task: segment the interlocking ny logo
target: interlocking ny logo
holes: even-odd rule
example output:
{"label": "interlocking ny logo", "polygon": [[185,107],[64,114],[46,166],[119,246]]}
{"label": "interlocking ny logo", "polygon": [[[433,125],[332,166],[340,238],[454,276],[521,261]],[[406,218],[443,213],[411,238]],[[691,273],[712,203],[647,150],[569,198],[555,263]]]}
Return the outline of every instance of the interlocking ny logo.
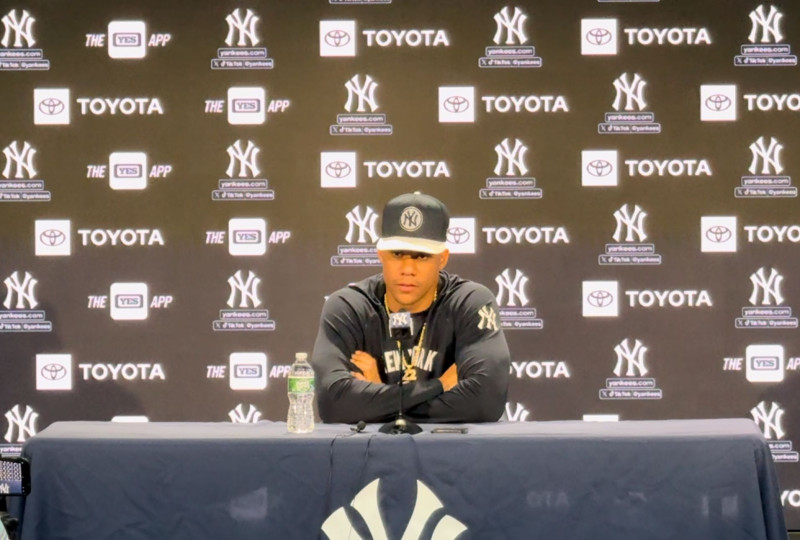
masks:
{"label": "interlocking ny logo", "polygon": [[481,308],[478,313],[480,317],[480,320],[478,324],[478,329],[482,330],[486,329],[495,331],[498,330],[497,321],[497,313],[490,305],[486,305]]}
{"label": "interlocking ny logo", "polygon": [[[24,414],[20,414],[20,407],[17,403],[10,411],[6,412],[5,417],[8,422],[8,428],[4,439],[9,443],[22,443],[26,441],[28,437],[34,436],[37,430],[36,425],[39,415],[30,406],[26,406]],[[16,441],[13,440],[16,434]]]}
{"label": "interlocking ny logo", "polygon": [[260,419],[262,414],[256,407],[251,404],[248,405],[248,409],[246,413],[243,410],[244,405],[240,403],[232,410],[228,414],[232,423],[257,423]]}
{"label": "interlocking ny logo", "polygon": [[228,282],[230,289],[230,295],[227,304],[231,309],[235,307],[237,293],[240,295],[239,308],[247,308],[249,307],[256,308],[261,305],[261,301],[258,297],[258,290],[261,280],[252,271],[248,271],[248,276],[246,280],[243,280],[241,270],[237,270],[235,274],[229,277]]}
{"label": "interlocking ny logo", "polygon": [[11,172],[13,167],[14,171],[13,178],[18,179],[25,178],[26,173],[29,179],[34,177],[37,174],[33,164],[33,158],[37,151],[26,141],[24,142],[21,151],[18,147],[17,141],[13,141],[2,151],[6,159],[6,163],[2,173],[4,178],[8,179],[12,177]]}
{"label": "interlocking ny logo", "polygon": [[423,220],[422,212],[417,207],[409,207],[404,209],[400,218],[400,224],[403,229],[410,232],[416,231],[422,226]]}
{"label": "interlocking ny logo", "polygon": [[528,171],[524,161],[525,155],[528,149],[519,139],[515,139],[513,148],[510,147],[510,138],[505,138],[501,143],[497,144],[494,148],[497,155],[497,163],[493,173],[496,175],[501,175],[505,165],[505,176],[525,175]]}
{"label": "interlocking ny logo", "polygon": [[25,309],[26,302],[29,310],[35,308],[38,304],[34,295],[34,289],[38,282],[26,271],[23,281],[20,283],[18,272],[15,271],[3,281],[7,289],[7,294],[3,305],[8,309],[11,309],[15,293],[17,295],[15,309]]}
{"label": "interlocking ny logo", "polygon": [[769,412],[766,409],[766,403],[762,401],[757,406],[752,408],[750,412],[754,421],[761,430],[766,439],[780,439],[784,437],[785,433],[782,427],[782,420],[784,412],[777,402],[772,402]]}
{"label": "interlocking ny logo", "polygon": [[240,47],[246,46],[248,41],[251,47],[257,45],[260,41],[256,33],[256,26],[260,19],[253,11],[248,8],[244,18],[241,17],[240,8],[237,8],[226,17],[226,21],[228,24],[228,33],[225,42],[228,46],[233,46],[234,40],[234,34],[238,32],[238,39],[235,44]]}
{"label": "interlocking ny logo", "polygon": [[505,41],[505,45],[518,45],[525,44],[528,40],[525,31],[525,23],[528,17],[516,6],[512,15],[510,15],[508,6],[506,6],[493,16],[497,26],[496,32],[493,39],[494,43],[500,45],[504,31],[506,36]]}
{"label": "interlocking ny logo", "polygon": [[[355,496],[350,505],[361,516],[373,539],[387,539],[389,535],[380,511],[379,502],[380,479],[376,479],[366,486]],[[412,540],[419,539],[427,528],[434,514],[443,507],[442,501],[424,484],[417,479],[417,493],[414,509],[402,536],[402,540]],[[322,525],[322,530],[330,540],[342,540],[361,537],[353,533],[353,523],[348,517],[344,507],[340,507],[331,514]],[[468,528],[450,515],[444,515],[435,526],[431,538],[438,540],[454,540]]]}
{"label": "interlocking ny logo", "polygon": [[21,16],[17,19],[16,10],[12,9],[9,13],[5,15],[2,19],[4,27],[4,35],[0,43],[5,47],[9,47],[11,33],[14,33],[13,47],[19,48],[23,46],[23,39],[26,43],[26,47],[31,47],[36,43],[32,31],[32,26],[35,20],[26,10],[21,10]]}
{"label": "interlocking ny logo", "polygon": [[628,209],[627,203],[614,212],[614,217],[616,221],[616,228],[612,238],[617,242],[621,242],[623,228],[626,228],[625,237],[625,242],[631,242],[637,241],[642,242],[647,238],[644,228],[644,219],[648,214],[635,204],[632,214]]}
{"label": "interlocking ny logo", "polygon": [[512,402],[507,402],[505,406],[505,411],[509,422],[525,422],[531,413],[526,409],[524,405],[520,403],[514,403],[512,408]]}
{"label": "interlocking ny logo", "polygon": [[[780,25],[783,14],[774,6],[770,6],[770,12],[765,15],[763,3],[754,10],[750,12],[749,16],[752,22],[752,28],[748,38],[751,43],[755,43],[760,29],[761,37],[761,43],[768,43],[772,42],[777,43],[781,41],[783,37],[780,29]],[[771,35],[774,41],[769,40]]]}
{"label": "interlocking ny logo", "polygon": [[632,349],[627,338],[615,346],[614,350],[617,356],[617,362],[613,372],[619,377],[622,376],[624,366],[626,367],[625,372],[626,377],[638,376],[641,377],[647,374],[648,371],[644,363],[644,356],[648,349],[636,338]]}
{"label": "interlocking ny logo", "polygon": [[261,150],[251,141],[247,141],[247,147],[243,150],[241,146],[241,140],[238,140],[227,148],[227,152],[229,156],[229,165],[226,171],[227,177],[232,178],[238,165],[238,177],[243,178],[248,177],[255,178],[260,172],[257,162],[257,156]]}
{"label": "interlocking ny logo", "polygon": [[376,229],[376,222],[378,215],[371,207],[366,206],[362,216],[361,206],[355,206],[346,216],[349,226],[345,238],[348,243],[352,243],[354,233],[358,230],[358,243],[368,243],[367,236],[370,238],[369,242],[374,243],[378,241],[378,235]]}
{"label": "interlocking ny logo", "polygon": [[378,109],[378,105],[375,99],[375,91],[378,85],[369,75],[365,75],[363,86],[359,81],[359,75],[356,74],[344,84],[348,92],[348,97],[345,106],[346,112],[353,112],[353,103],[356,98],[358,102],[356,112],[366,112],[366,106],[369,106],[371,113]]}
{"label": "interlocking ny logo", "polygon": [[627,73],[624,73],[614,81],[613,85],[616,91],[616,96],[612,106],[615,111],[621,111],[621,103],[624,95],[625,101],[624,111],[644,110],[647,105],[644,99],[644,90],[647,83],[639,74],[635,73],[630,81]]}
{"label": "interlocking ny logo", "polygon": [[763,135],[758,140],[751,144],[749,148],[752,154],[752,161],[749,168],[750,174],[758,174],[759,169],[758,165],[761,160],[760,174],[772,174],[776,175],[784,171],[780,161],[780,154],[783,149],[783,145],[778,142],[773,136],[770,139],[769,147],[765,147]]}
{"label": "interlocking ny logo", "polygon": [[507,268],[499,275],[495,279],[499,287],[498,293],[496,297],[496,301],[498,305],[503,305],[503,299],[507,296],[508,300],[505,305],[508,307],[516,307],[518,301],[520,306],[526,306],[528,303],[528,299],[525,294],[525,289],[528,279],[521,270],[516,269],[513,280],[510,275],[510,269]]}
{"label": "interlocking ny logo", "polygon": [[768,306],[774,302],[775,305],[781,305],[784,300],[780,290],[783,280],[783,276],[778,273],[776,269],[771,268],[768,278],[765,274],[766,268],[762,267],[749,277],[753,285],[753,290],[749,300],[751,304],[756,305],[760,295],[761,299],[761,305]]}

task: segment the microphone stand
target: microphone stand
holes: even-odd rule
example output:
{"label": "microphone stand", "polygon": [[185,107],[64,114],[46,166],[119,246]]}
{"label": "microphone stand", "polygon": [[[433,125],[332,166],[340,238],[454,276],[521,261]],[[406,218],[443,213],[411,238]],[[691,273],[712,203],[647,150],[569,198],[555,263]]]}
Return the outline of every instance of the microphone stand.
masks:
{"label": "microphone stand", "polygon": [[[404,375],[398,383],[399,393],[399,409],[395,419],[386,423],[380,427],[378,432],[392,434],[408,434],[413,435],[422,432],[422,428],[414,422],[406,419],[403,414],[404,409],[403,400],[403,385]],[[401,358],[405,364],[407,353],[405,348],[401,348]]]}

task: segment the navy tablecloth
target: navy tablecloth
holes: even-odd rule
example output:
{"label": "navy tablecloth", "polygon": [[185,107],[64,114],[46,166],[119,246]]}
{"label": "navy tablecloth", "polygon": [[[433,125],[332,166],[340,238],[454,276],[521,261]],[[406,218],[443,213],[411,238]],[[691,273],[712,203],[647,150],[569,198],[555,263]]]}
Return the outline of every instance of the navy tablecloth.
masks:
{"label": "navy tablecloth", "polygon": [[429,425],[421,435],[383,435],[372,425],[357,435],[344,425],[323,425],[310,435],[289,435],[283,423],[234,424],[188,423],[119,424],[94,422],[58,422],[27,441],[23,453],[32,464],[32,492],[24,504],[22,540],[97,539],[308,539],[316,538],[549,539],[787,539],[776,476],[767,445],[750,419],[600,422],[542,422],[469,425],[469,434],[431,434]]}

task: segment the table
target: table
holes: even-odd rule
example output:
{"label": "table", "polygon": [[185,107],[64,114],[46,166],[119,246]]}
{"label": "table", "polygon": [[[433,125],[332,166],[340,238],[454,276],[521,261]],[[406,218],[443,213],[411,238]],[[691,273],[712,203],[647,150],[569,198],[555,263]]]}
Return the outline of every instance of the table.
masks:
{"label": "table", "polygon": [[469,434],[433,434],[428,431],[416,436],[379,434],[375,424],[358,434],[343,425],[322,425],[309,435],[289,435],[283,423],[234,424],[61,422],[53,424],[25,443],[23,454],[31,460],[32,492],[24,504],[22,540],[95,539],[295,539],[318,538],[549,539],[787,539],[776,476],[767,444],[750,419],[714,420],[627,421],[614,423],[544,422],[469,425]]}

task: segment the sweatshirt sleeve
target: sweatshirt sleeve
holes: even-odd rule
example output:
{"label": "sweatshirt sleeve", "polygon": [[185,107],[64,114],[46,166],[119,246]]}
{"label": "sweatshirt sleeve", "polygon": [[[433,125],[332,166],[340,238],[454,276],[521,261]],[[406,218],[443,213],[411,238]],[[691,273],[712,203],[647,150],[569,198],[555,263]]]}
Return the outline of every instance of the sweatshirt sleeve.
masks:
{"label": "sweatshirt sleeve", "polygon": [[[326,423],[384,422],[394,417],[399,408],[399,386],[380,383],[373,383],[357,379],[350,373],[356,369],[350,361],[351,355],[357,350],[366,350],[365,331],[381,332],[380,328],[370,328],[370,324],[381,324],[378,317],[369,317],[365,309],[366,300],[359,297],[357,292],[342,290],[330,296],[323,307],[319,328],[312,355],[311,363],[315,373],[318,410],[321,420]],[[404,406],[406,410],[434,397],[443,391],[441,383],[436,379],[406,383],[402,387]],[[380,362],[378,351],[365,351],[371,353]]]}
{"label": "sweatshirt sleeve", "polygon": [[450,390],[408,411],[408,415],[411,419],[432,422],[484,422],[497,421],[503,414],[507,397],[509,377],[510,353],[500,323],[497,306],[490,291],[483,286],[477,285],[463,297],[454,301],[452,314],[455,324],[455,362],[457,366],[458,383]]}

